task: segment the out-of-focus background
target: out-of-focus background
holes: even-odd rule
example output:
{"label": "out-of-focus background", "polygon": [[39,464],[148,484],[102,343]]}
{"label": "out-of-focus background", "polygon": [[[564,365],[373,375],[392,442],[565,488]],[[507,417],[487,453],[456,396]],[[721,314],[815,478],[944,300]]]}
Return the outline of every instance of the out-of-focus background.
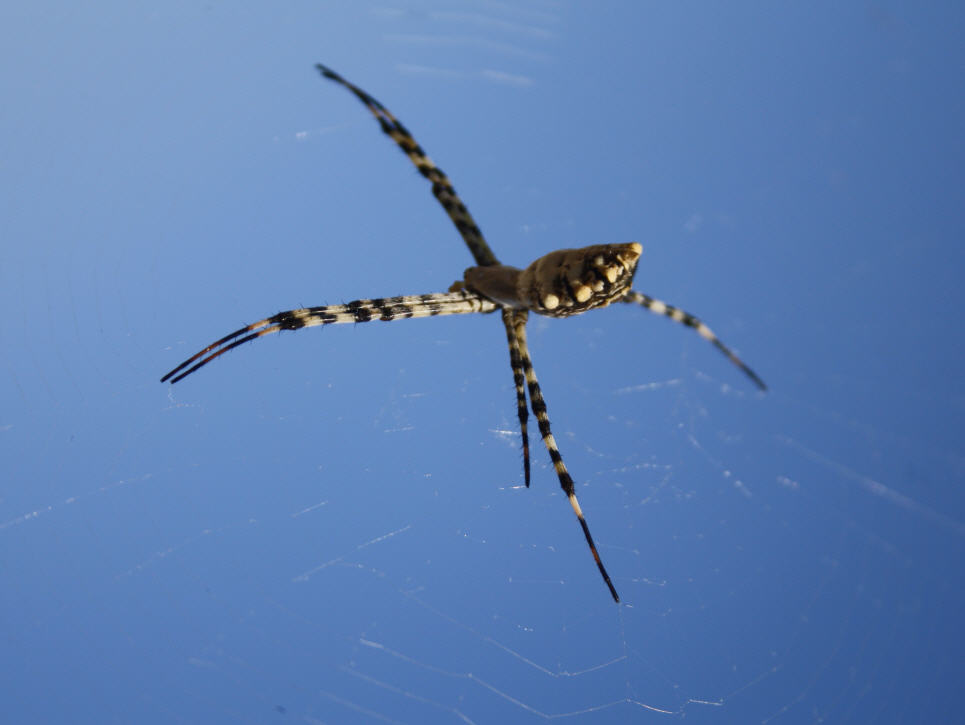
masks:
{"label": "out-of-focus background", "polygon": [[[603,3],[400,2],[10,4],[0,11],[0,514],[0,697],[5,722],[409,723],[566,722],[949,722],[960,715],[965,506],[963,308],[965,13],[959,3]],[[637,240],[645,247],[635,287],[702,316],[772,387],[764,396],[694,333],[628,305],[530,325],[530,344],[559,443],[623,605],[611,602],[537,438],[531,489],[523,488],[514,394],[503,330],[496,315],[331,327],[269,337],[238,349],[172,388],[158,378],[218,336],[279,310],[377,296],[444,291],[473,260],[422,180],[352,95],[315,73],[322,60],[387,104],[452,179],[503,262],[521,266],[555,248]]]}

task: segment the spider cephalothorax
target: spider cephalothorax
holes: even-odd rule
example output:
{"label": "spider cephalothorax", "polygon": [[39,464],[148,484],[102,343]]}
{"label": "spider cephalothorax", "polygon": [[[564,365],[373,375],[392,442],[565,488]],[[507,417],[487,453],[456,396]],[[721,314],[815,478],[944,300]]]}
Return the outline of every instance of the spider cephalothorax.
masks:
{"label": "spider cephalothorax", "polygon": [[524,269],[501,265],[446,175],[434,164],[404,126],[378,100],[319,63],[320,74],[346,87],[371,111],[387,134],[431,183],[432,192],[452,220],[478,265],[466,270],[464,280],[454,284],[448,292],[357,300],[348,303],[287,310],[246,326],[214,342],[166,374],[161,380],[175,383],[230,350],[250,340],[279,331],[333,324],[501,311],[509,349],[520,423],[526,487],[530,482],[527,396],[559,481],[580,524],[596,565],[615,602],[620,599],[602,562],[577,499],[574,484],[551,431],[547,409],[528,350],[525,328],[529,312],[556,317],[566,317],[617,302],[638,305],[692,328],[721,351],[763,390],[764,384],[699,318],[629,287],[642,249],[638,243],[600,245],[555,251],[543,256]]}

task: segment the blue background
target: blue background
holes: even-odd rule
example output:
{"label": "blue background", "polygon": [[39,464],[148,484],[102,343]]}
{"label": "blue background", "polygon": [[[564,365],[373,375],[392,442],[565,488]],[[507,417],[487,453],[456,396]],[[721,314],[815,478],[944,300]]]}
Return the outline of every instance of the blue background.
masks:
{"label": "blue background", "polygon": [[[961,716],[965,507],[963,305],[965,14],[959,2],[686,3],[424,2],[7,3],[0,12],[0,579],[0,701],[6,722],[535,722],[568,714],[567,722],[949,722]],[[211,340],[275,311],[371,296],[444,291],[473,261],[423,182],[354,98],[313,71],[323,61],[383,100],[449,174],[502,260],[519,266],[555,248],[636,240],[645,245],[635,287],[700,315],[771,384],[762,396],[697,335],[629,306],[530,324],[530,344],[559,442],[623,604],[610,601],[538,440],[531,490],[523,489],[512,383],[502,326],[494,315],[333,327],[270,337],[237,350],[172,388],[157,378]]]}

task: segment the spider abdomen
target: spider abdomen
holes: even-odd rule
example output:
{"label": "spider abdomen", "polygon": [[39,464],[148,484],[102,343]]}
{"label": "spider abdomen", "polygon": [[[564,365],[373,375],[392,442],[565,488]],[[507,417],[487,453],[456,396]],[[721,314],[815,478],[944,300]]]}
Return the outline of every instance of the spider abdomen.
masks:
{"label": "spider abdomen", "polygon": [[630,287],[642,247],[636,242],[627,244],[595,245],[583,248],[558,250],[537,259],[524,270],[502,265],[475,267],[465,270],[465,282],[468,287],[502,306],[529,310],[546,316],[565,317],[608,305],[624,296]]}

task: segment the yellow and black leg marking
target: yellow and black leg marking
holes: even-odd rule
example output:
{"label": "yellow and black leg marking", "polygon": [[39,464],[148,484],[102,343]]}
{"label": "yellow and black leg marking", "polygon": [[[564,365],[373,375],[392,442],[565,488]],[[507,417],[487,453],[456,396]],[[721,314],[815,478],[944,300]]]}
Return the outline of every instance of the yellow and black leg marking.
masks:
{"label": "yellow and black leg marking", "polygon": [[563,461],[551,429],[546,406],[530,357],[526,337],[525,327],[527,320],[527,310],[510,312],[513,316],[513,326],[520,356],[528,387],[531,408],[537,420],[542,438],[551,458],[561,486],[581,526],[587,543],[600,572],[615,602],[620,602],[619,597],[603,564],[575,493],[575,485]]}

